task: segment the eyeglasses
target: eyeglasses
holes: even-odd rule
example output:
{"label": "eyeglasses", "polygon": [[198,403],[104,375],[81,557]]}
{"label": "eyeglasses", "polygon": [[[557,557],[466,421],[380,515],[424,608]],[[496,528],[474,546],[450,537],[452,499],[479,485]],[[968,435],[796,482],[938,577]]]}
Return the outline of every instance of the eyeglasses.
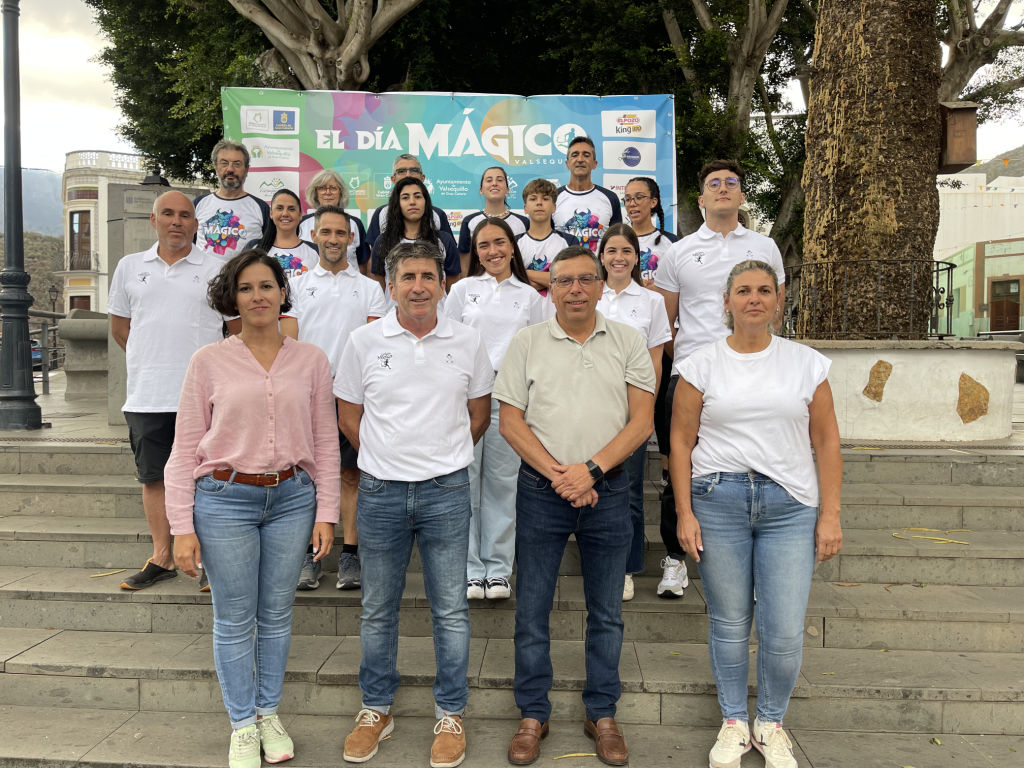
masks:
{"label": "eyeglasses", "polygon": [[[727,177],[723,182],[727,190],[734,190],[739,188],[741,181],[736,177]],[[714,191],[718,190],[722,187],[723,179],[713,179],[707,180],[705,184],[705,188]]]}
{"label": "eyeglasses", "polygon": [[551,278],[550,283],[560,288],[569,288],[577,281],[582,288],[588,288],[594,285],[599,279],[597,275],[591,274],[586,274],[577,276],[560,276]]}
{"label": "eyeglasses", "polygon": [[333,185],[324,185],[316,188],[316,191],[321,192],[340,192],[341,190],[339,186]]}
{"label": "eyeglasses", "polygon": [[422,175],[422,168],[414,165],[413,167],[407,167],[395,168],[393,172],[395,176],[414,175]]}
{"label": "eyeglasses", "polygon": [[624,203],[628,205],[632,203],[640,203],[645,200],[650,199],[650,195],[637,194],[639,195],[631,196],[628,195],[624,197]]}

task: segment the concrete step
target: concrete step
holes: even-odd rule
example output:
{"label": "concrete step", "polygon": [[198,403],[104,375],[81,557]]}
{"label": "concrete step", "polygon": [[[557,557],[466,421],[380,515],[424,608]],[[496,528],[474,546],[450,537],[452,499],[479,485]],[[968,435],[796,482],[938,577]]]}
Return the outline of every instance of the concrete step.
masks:
{"label": "concrete step", "polygon": [[[813,582],[805,623],[804,646],[818,647],[1024,653],[1024,587],[1003,587]],[[213,631],[209,594],[198,593],[196,581],[182,575],[136,593],[119,589],[123,573],[90,579],[94,571],[80,569],[0,567],[0,625],[5,627],[167,633]],[[635,600],[623,604],[624,638],[635,641],[706,643],[708,625],[701,583],[695,578],[681,601],[655,597],[656,577],[637,577]],[[293,631],[299,635],[352,635],[359,633],[360,591],[336,591],[333,573],[327,573],[318,591],[297,591]],[[582,640],[585,634],[585,605],[581,576],[563,576],[559,581],[551,618],[552,638],[562,640]],[[480,639],[513,637],[515,597],[506,601],[471,601],[471,634]],[[421,574],[409,573],[402,605],[401,634],[424,637],[431,635],[431,619]]]}
{"label": "concrete step", "polygon": [[[0,746],[0,764],[25,768],[66,768],[69,764],[96,768],[153,767],[166,768],[224,768],[229,729],[226,717],[202,714],[100,709],[64,709],[0,706],[0,716],[16,734],[60,732],[62,739],[58,745],[42,738],[8,739]],[[893,733],[788,729],[797,759],[802,768],[877,768],[906,765],[939,768],[1010,766],[1024,751],[1024,737],[1000,735],[958,735],[935,732]],[[707,754],[718,728],[647,724],[623,724],[622,730],[630,749],[630,765],[646,767],[707,768]],[[338,768],[344,740],[353,722],[347,715],[298,715],[282,712],[282,720],[296,744],[296,757],[287,764],[299,768]],[[394,736],[384,742],[370,764],[377,768],[404,768],[426,764],[435,720],[407,707],[408,714],[396,715]],[[468,747],[463,768],[491,768],[508,765],[505,756],[508,743],[518,724],[518,718],[482,719],[470,714],[465,721]],[[556,757],[564,768],[594,766],[593,743],[583,735],[579,722],[555,722],[541,747],[541,765]],[[752,753],[745,761],[760,767],[761,759]]]}
{"label": "concrete step", "polygon": [[[786,721],[791,729],[1024,734],[1024,656],[1018,654],[807,648]],[[4,630],[4,658],[0,686],[0,705],[80,707],[120,710],[223,713],[213,662],[211,635],[191,633],[167,634],[20,630]],[[624,723],[651,723],[714,727],[721,721],[705,644],[625,642],[619,666],[623,692],[617,717]],[[281,710],[293,715],[351,715],[359,708],[358,671],[361,653],[358,636],[297,636],[293,638]],[[510,639],[473,639],[470,644],[470,706],[473,718],[511,718],[516,714],[512,695],[513,645]],[[403,677],[395,714],[430,712],[435,665],[431,638],[402,637],[399,642],[399,667]],[[584,640],[552,640],[553,679],[553,719],[580,719],[583,714],[579,694],[585,682]],[[753,653],[749,683],[751,695],[757,692]]]}
{"label": "concrete step", "polygon": [[7,515],[143,518],[141,486],[132,475],[104,475],[0,474],[0,509]]}
{"label": "concrete step", "polygon": [[97,440],[89,443],[78,443],[44,442],[0,444],[0,473],[9,474],[88,475],[123,475],[134,476],[135,468],[133,455],[127,442]]}

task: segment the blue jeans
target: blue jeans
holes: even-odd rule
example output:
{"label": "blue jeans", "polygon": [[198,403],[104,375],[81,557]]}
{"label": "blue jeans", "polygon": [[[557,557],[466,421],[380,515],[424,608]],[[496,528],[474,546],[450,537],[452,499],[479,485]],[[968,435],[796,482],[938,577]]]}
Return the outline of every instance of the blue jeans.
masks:
{"label": "blue jeans", "polygon": [[763,721],[782,722],[801,667],[804,622],[815,559],[814,532],[818,511],[797,501],[770,478],[755,472],[743,473],[720,473],[691,479],[692,508],[699,523],[704,549],[698,564],[709,615],[709,653],[723,719],[747,720],[747,686],[751,624],[756,616],[758,641],[757,660],[757,716]]}
{"label": "blue jeans", "polygon": [[397,666],[399,610],[414,539],[418,546],[422,562],[425,589],[432,613],[436,674],[433,688],[436,718],[446,714],[463,715],[468,697],[468,671],[470,632],[466,582],[470,505],[468,470],[464,469],[428,480],[412,482],[382,480],[362,471],[357,505],[362,593],[360,686],[364,707],[388,714],[400,681]]}
{"label": "blue jeans", "polygon": [[308,473],[297,469],[295,475],[275,487],[262,487],[217,480],[207,474],[196,481],[193,521],[201,548],[201,558],[210,582],[214,618],[213,635],[214,660],[224,702],[233,728],[238,729],[278,710],[290,644],[295,586],[314,523],[316,503],[315,487]]}
{"label": "blue jeans", "polygon": [[467,567],[467,579],[506,578],[511,577],[515,535],[515,499],[518,464],[518,456],[499,432],[499,401],[492,397],[490,425],[474,448],[474,462],[469,468],[472,514],[469,532],[469,553]]}
{"label": "blue jeans", "polygon": [[635,574],[643,571],[644,563],[645,538],[644,502],[643,495],[644,473],[648,453],[646,441],[624,462],[625,468],[629,476],[629,507],[632,536],[627,560],[626,573]]}
{"label": "blue jeans", "polygon": [[575,534],[580,553],[587,618],[585,647],[586,661],[586,682],[582,697],[588,720],[614,716],[621,689],[618,671],[622,642],[621,596],[631,532],[628,503],[629,476],[625,471],[596,483],[599,500],[595,507],[574,508],[551,489],[550,481],[524,462],[519,472],[516,506],[517,516],[516,556],[517,560],[516,592],[514,697],[522,717],[547,722],[552,708],[548,696],[552,683],[549,620],[560,564],[569,536]]}

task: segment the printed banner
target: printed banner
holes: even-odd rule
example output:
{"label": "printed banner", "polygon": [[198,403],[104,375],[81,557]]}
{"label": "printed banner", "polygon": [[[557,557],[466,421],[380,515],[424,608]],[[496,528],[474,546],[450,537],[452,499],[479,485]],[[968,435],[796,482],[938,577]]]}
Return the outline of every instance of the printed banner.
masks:
{"label": "printed banner", "polygon": [[433,204],[447,211],[456,236],[463,216],[483,208],[484,200],[479,190],[481,174],[490,166],[503,165],[509,174],[509,208],[522,210],[521,190],[532,178],[545,177],[560,186],[568,182],[565,154],[569,141],[577,135],[590,135],[597,148],[599,165],[591,180],[612,190],[622,200],[625,182],[633,176],[653,176],[660,186],[666,217],[665,228],[674,231],[676,190],[674,101],[672,95],[587,96],[521,96],[448,93],[385,93],[309,91],[305,92],[275,89],[222,88],[222,103],[226,137],[245,143],[251,154],[251,168],[246,184],[247,191],[268,201],[279,188],[291,188],[304,200],[304,188],[315,173],[324,168],[336,169],[350,189],[349,212],[361,214],[365,224],[375,208],[388,202],[393,161],[399,153],[415,154],[422,164]]}

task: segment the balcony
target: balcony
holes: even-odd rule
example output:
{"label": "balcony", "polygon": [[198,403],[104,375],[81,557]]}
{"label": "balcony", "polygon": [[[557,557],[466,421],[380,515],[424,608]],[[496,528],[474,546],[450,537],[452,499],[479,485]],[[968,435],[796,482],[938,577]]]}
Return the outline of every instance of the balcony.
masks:
{"label": "balcony", "polygon": [[69,253],[66,257],[67,271],[99,272],[99,255],[97,251],[77,251]]}
{"label": "balcony", "polygon": [[141,155],[133,154],[102,151],[74,151],[66,154],[65,171],[79,168],[104,169],[133,172],[145,172],[144,159]]}

